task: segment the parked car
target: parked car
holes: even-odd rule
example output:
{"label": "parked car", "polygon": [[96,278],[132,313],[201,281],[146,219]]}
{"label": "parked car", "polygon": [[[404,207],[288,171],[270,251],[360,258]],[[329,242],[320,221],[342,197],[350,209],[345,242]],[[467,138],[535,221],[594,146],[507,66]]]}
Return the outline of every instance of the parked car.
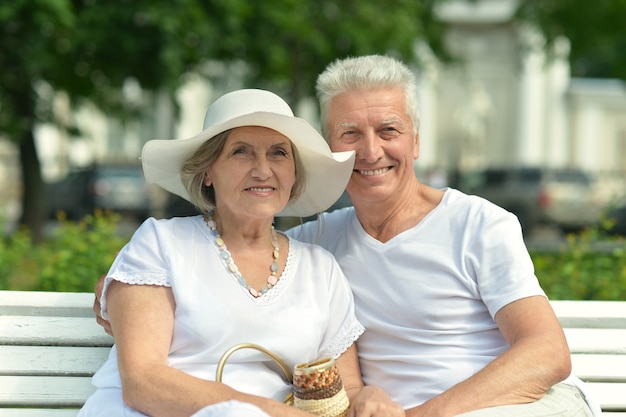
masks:
{"label": "parked car", "polygon": [[594,196],[593,182],[590,176],[578,169],[506,168],[490,169],[465,175],[460,188],[467,193],[481,196],[517,215],[526,235],[539,225],[555,225],[565,232],[576,231],[599,222],[602,206]]}
{"label": "parked car", "polygon": [[94,212],[96,208],[113,211],[125,215],[133,216],[138,220],[142,220],[149,216],[152,208],[152,202],[151,187],[146,183],[140,164],[98,164],[83,170],[72,172],[59,181],[47,185],[47,195],[48,211],[51,217],[55,217],[59,211],[63,211],[69,219],[79,219]]}

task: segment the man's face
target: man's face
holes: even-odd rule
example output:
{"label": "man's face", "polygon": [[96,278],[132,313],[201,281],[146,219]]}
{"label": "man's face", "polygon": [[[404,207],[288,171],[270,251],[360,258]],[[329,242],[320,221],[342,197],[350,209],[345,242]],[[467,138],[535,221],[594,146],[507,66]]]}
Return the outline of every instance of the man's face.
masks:
{"label": "man's face", "polygon": [[355,204],[361,201],[378,201],[398,195],[414,176],[413,161],[419,156],[418,135],[413,135],[413,127],[407,114],[404,97],[401,89],[377,89],[373,90],[355,90],[344,93],[331,100],[328,121],[329,142],[333,151],[356,151],[355,167],[346,190]]}

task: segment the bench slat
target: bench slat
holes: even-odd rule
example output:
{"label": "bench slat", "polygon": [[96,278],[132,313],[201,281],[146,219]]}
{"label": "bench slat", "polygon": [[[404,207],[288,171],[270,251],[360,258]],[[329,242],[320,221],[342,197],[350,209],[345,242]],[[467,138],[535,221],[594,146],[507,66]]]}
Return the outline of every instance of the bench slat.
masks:
{"label": "bench slat", "polygon": [[626,329],[626,316],[624,313],[624,302],[620,301],[595,301],[587,300],[583,302],[566,300],[552,300],[551,304],[563,327],[570,328],[605,328]]}
{"label": "bench slat", "polygon": [[603,354],[626,355],[626,328],[622,329],[608,329],[602,328],[598,329],[578,328],[565,328],[564,330],[570,349],[573,354]]}
{"label": "bench slat", "polygon": [[56,316],[79,317],[95,317],[92,309],[94,298],[94,293],[88,293],[48,292],[43,291],[0,291],[0,316],[10,315],[15,316]]}
{"label": "bench slat", "polygon": [[598,403],[600,404],[603,411],[613,411],[626,412],[626,383],[589,382],[587,385]]}
{"label": "bench slat", "polygon": [[18,409],[0,409],[0,417],[77,417],[79,409],[46,409],[40,408],[32,409],[26,409],[20,408]]}
{"label": "bench slat", "polygon": [[0,408],[25,406],[62,408],[63,407],[81,407],[85,400],[96,390],[91,384],[91,377],[69,377],[59,376],[55,377],[45,376],[0,376]]}
{"label": "bench slat", "polygon": [[102,347],[25,346],[0,346],[0,375],[44,375],[91,376],[104,362],[110,353],[110,348]]}
{"label": "bench slat", "polygon": [[59,345],[82,346],[111,346],[114,340],[96,322],[95,317],[74,317],[70,318],[64,317],[28,316],[0,316],[0,345]]}
{"label": "bench slat", "polygon": [[[584,381],[609,382],[622,382],[626,383],[626,355],[576,354],[572,354],[572,363],[573,373],[578,377]],[[626,391],[623,396],[626,398]]]}

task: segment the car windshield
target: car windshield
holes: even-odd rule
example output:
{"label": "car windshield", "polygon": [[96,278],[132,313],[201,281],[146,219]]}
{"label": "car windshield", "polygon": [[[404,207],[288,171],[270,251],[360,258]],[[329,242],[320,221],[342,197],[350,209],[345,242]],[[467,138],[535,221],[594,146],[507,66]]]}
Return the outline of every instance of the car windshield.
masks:
{"label": "car windshield", "polygon": [[568,183],[573,183],[578,184],[589,185],[590,181],[588,176],[584,173],[580,171],[568,170],[570,171],[558,171],[554,172],[554,180],[559,182]]}

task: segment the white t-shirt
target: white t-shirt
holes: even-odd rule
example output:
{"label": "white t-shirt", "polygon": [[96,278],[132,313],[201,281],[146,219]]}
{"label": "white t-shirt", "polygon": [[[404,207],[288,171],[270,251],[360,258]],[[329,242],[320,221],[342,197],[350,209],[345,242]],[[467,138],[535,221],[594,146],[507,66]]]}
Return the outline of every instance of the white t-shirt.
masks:
{"label": "white t-shirt", "polygon": [[523,240],[519,223],[514,215],[479,197],[466,195],[456,190],[447,189],[441,203],[416,226],[383,243],[369,236],[361,226],[352,207],[324,214],[322,223],[311,222],[289,232],[294,238],[319,244],[333,253],[348,278],[355,297],[357,317],[367,330],[357,342],[363,378],[366,384],[379,386],[404,407],[416,406],[476,373],[509,347],[493,319],[499,309],[515,300],[536,295],[545,296],[534,273],[534,267]]}
{"label": "white t-shirt", "polygon": [[[286,266],[276,286],[259,298],[252,297],[225,268],[214,244],[214,238],[201,216],[165,220],[147,219],[116,258],[108,274],[105,285],[114,280],[134,284],[164,285],[172,288],[176,303],[174,332],[168,360],[171,366],[206,380],[214,380],[218,361],[227,349],[239,343],[255,343],[277,354],[291,368],[298,363],[330,356],[336,358],[356,340],[364,329],[354,315],[354,300],[345,277],[332,255],[320,247],[290,239]],[[241,391],[282,400],[292,388],[283,380],[272,360],[259,351],[243,350],[234,353],[226,363],[222,381]],[[92,379],[97,388],[121,387],[115,347],[109,359]],[[95,399],[86,404],[96,411],[100,405]],[[102,306],[106,317],[106,286]],[[111,401],[109,396],[102,396],[103,401]]]}

